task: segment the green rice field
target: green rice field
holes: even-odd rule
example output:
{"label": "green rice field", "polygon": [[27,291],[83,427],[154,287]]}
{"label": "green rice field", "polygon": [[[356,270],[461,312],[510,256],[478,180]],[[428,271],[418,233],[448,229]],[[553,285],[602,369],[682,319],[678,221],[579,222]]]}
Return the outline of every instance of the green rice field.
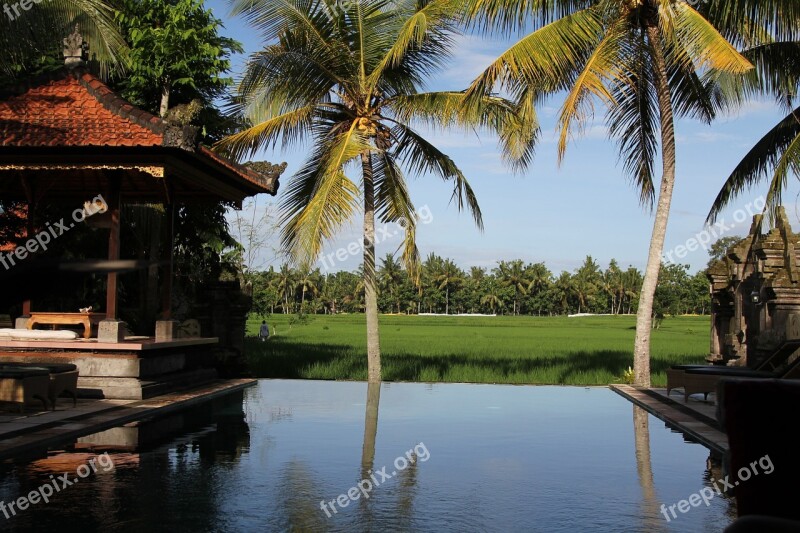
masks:
{"label": "green rice field", "polygon": [[[602,385],[622,381],[626,369],[631,365],[635,320],[634,316],[557,317],[464,317],[385,315],[380,317],[383,377],[387,381],[449,382],[528,384]],[[268,320],[273,335],[266,343],[255,338],[261,318],[252,317],[248,323],[246,354],[250,370],[255,377],[339,380],[366,380],[366,335],[364,315],[310,315],[304,324],[294,315],[272,315]],[[665,369],[674,364],[701,363],[708,352],[709,317],[674,317],[666,319],[652,337],[651,364],[654,387],[666,384]]]}

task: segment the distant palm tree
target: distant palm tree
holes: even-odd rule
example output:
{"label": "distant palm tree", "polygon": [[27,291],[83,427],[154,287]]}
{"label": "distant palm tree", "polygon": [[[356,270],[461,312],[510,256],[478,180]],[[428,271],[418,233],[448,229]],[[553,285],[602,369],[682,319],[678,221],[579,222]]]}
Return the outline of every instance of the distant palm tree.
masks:
{"label": "distant palm tree", "polygon": [[600,272],[599,265],[595,262],[591,256],[587,256],[581,266],[577,270],[573,278],[573,289],[578,300],[579,304],[578,312],[581,313],[583,309],[588,308],[588,301],[593,298],[597,291],[602,280]]}
{"label": "distant palm tree", "polygon": [[489,284],[487,293],[480,300],[481,305],[488,305],[492,313],[495,314],[497,309],[504,306],[500,293],[498,285],[494,279],[492,279]]}
{"label": "distant palm tree", "polygon": [[501,261],[496,269],[496,273],[503,286],[514,288],[514,295],[513,314],[517,315],[519,311],[519,299],[521,295],[527,294],[532,280],[523,265],[522,260],[514,260],[509,262]]}
{"label": "distant palm tree", "polygon": [[283,310],[284,314],[288,314],[290,311],[290,298],[293,298],[295,285],[295,274],[289,264],[283,264],[273,281],[273,285],[281,296],[283,301]]}
{"label": "distant palm tree", "polygon": [[440,290],[445,290],[445,314],[449,314],[450,291],[458,288],[464,282],[463,273],[452,260],[446,258],[435,278],[437,285]]}
{"label": "distant palm tree", "polygon": [[391,300],[396,307],[398,313],[401,313],[401,304],[398,293],[400,286],[404,279],[404,273],[399,262],[397,262],[392,254],[387,254],[384,258],[378,272],[378,281],[380,286],[391,296]]}
{"label": "distant palm tree", "polygon": [[[691,116],[710,122],[715,116],[719,93],[715,77],[707,75],[710,70],[740,75],[750,71],[753,65],[738,52],[700,12],[684,0],[468,0],[470,15],[483,24],[495,24],[501,28],[522,28],[532,23],[535,30],[508,49],[475,80],[469,92],[477,97],[498,90],[498,84],[528,106],[544,95],[568,91],[559,114],[558,158],[563,159],[571,133],[584,127],[594,116],[594,99],[606,105],[609,135],[617,139],[624,168],[637,186],[643,204],[652,208],[655,198],[653,167],[657,160],[658,138],[660,133],[662,173],[646,270],[639,303],[634,348],[635,383],[644,387],[650,384],[650,342],[653,300],[657,283],[675,179],[676,151],[674,116]],[[725,4],[725,0],[711,0],[699,4],[698,9],[705,12]]]}
{"label": "distant palm tree", "polygon": [[[546,289],[552,283],[552,274],[543,262],[540,262],[527,266],[527,275],[530,280],[528,286],[528,293],[535,295]],[[539,314],[541,314],[541,306],[538,307]]]}
{"label": "distant palm tree", "polygon": [[[251,126],[223,141],[220,146],[239,158],[280,142],[284,147],[310,137],[313,150],[305,165],[292,178],[283,199],[283,246],[300,262],[318,256],[323,243],[355,216],[363,199],[364,274],[367,327],[368,381],[380,381],[381,373],[375,259],[375,219],[402,224],[406,230],[402,257],[409,274],[415,279],[418,260],[415,211],[401,166],[417,174],[431,173],[453,184],[453,199],[459,208],[469,208],[477,225],[482,228],[481,213],[474,193],[458,166],[413,128],[420,124],[447,127],[485,128],[498,132],[506,156],[523,168],[530,159],[534,138],[530,113],[502,98],[486,95],[466,103],[463,92],[421,92],[422,83],[440,70],[453,47],[455,32],[451,9],[446,3],[404,0],[393,2],[374,0],[287,2],[283,0],[231,0],[236,14],[242,14],[269,44],[250,58],[237,95],[237,109]],[[360,166],[359,180],[351,181],[345,170]]]}
{"label": "distant palm tree", "polygon": [[300,270],[301,275],[297,281],[297,285],[295,285],[301,289],[301,310],[304,310],[305,304],[306,293],[310,292],[313,297],[317,296],[319,292],[319,286],[321,282],[321,274],[318,268],[312,271],[308,266],[303,266]]}

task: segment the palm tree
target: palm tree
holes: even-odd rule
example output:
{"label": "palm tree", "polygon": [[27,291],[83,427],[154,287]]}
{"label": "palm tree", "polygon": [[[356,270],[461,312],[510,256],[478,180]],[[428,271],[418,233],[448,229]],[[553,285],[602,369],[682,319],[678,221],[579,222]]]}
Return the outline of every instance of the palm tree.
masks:
{"label": "palm tree", "polygon": [[[675,178],[676,152],[674,115],[700,118],[708,122],[714,118],[717,104],[716,77],[705,75],[711,70],[721,73],[743,74],[754,68],[698,10],[681,0],[469,0],[469,14],[482,23],[498,25],[503,28],[520,27],[532,21],[534,30],[502,54],[470,87],[469,93],[478,97],[496,90],[499,85],[529,107],[545,95],[567,90],[567,94],[559,114],[559,159],[563,159],[571,133],[584,127],[593,117],[594,102],[598,100],[606,106],[609,135],[616,138],[624,168],[638,188],[643,205],[652,208],[655,198],[653,167],[657,159],[659,131],[663,167],[647,264],[638,310],[634,351],[635,384],[644,386],[650,385],[649,350],[653,302],[660,266]],[[712,0],[697,7],[705,12],[723,0]]]}
{"label": "palm tree", "polygon": [[295,284],[295,273],[288,264],[283,264],[273,281],[274,286],[283,299],[283,313],[287,315],[290,311],[289,298],[293,297]]}
{"label": "palm tree", "polygon": [[445,290],[445,314],[449,314],[450,291],[459,287],[464,282],[463,273],[452,260],[446,259],[442,264],[440,269],[435,277],[435,281],[439,290]]}
{"label": "palm tree", "polygon": [[[416,1],[353,0],[348,2],[268,0],[232,0],[235,14],[244,15],[269,44],[250,58],[236,98],[236,108],[250,127],[224,140],[220,147],[238,158],[282,141],[283,148],[310,137],[313,150],[304,166],[291,179],[282,203],[283,245],[298,262],[317,257],[324,242],[355,216],[363,199],[363,256],[367,325],[368,380],[379,381],[381,376],[375,257],[375,218],[405,225],[403,260],[410,275],[415,278],[419,259],[415,241],[415,212],[401,167],[418,174],[430,173],[453,183],[453,199],[459,209],[469,208],[478,227],[482,229],[482,217],[474,192],[456,163],[420,135],[411,124],[487,128],[499,133],[504,153],[522,168],[529,162],[534,140],[530,114],[505,99],[486,95],[466,103],[463,92],[420,92],[425,79],[439,71],[452,48],[455,31],[450,10],[436,2]],[[345,171],[360,166],[359,180],[353,182]]]}
{"label": "palm tree", "polygon": [[[527,290],[529,294],[537,295],[548,287],[552,280],[552,274],[543,262],[539,262],[528,266],[526,269],[528,278],[530,279]],[[541,304],[538,307],[538,314],[541,315]],[[539,304],[542,300],[538,300]]]}
{"label": "palm tree", "polygon": [[480,300],[481,305],[488,305],[492,313],[496,314],[496,308],[502,308],[504,304],[501,298],[498,285],[495,279],[491,279],[488,285],[487,292]]}
{"label": "palm tree", "polygon": [[378,272],[378,281],[380,286],[392,297],[392,301],[396,307],[399,314],[401,311],[401,304],[398,293],[401,285],[404,279],[404,273],[400,264],[397,262],[392,254],[387,254],[383,260],[380,268]]}
{"label": "palm tree", "polygon": [[501,261],[496,269],[496,273],[503,286],[514,288],[514,301],[513,314],[517,315],[519,311],[519,301],[520,295],[527,294],[531,281],[529,274],[524,267],[522,260],[514,260],[509,262]]}
{"label": "palm tree", "polygon": [[45,2],[29,3],[28,9],[19,10],[20,2],[3,2],[3,11],[0,15],[0,49],[4,50],[0,57],[0,72],[13,79],[28,68],[35,67],[34,63],[44,57],[62,49],[62,40],[77,27],[93,57],[98,60],[104,73],[119,65],[122,56],[128,49],[114,21],[116,11],[109,0],[51,0]]}
{"label": "palm tree", "polygon": [[311,270],[308,266],[304,266],[300,271],[302,273],[297,282],[296,287],[301,288],[301,311],[305,309],[305,301],[306,293],[311,292],[312,297],[316,297],[319,293],[319,285],[321,282],[321,274],[319,269]]}
{"label": "palm tree", "polygon": [[589,300],[594,298],[594,296],[598,290],[598,286],[601,281],[601,276],[599,266],[591,256],[587,256],[583,264],[577,269],[573,278],[573,289],[577,298],[579,303],[578,312],[581,313],[583,308],[588,308],[588,304]]}

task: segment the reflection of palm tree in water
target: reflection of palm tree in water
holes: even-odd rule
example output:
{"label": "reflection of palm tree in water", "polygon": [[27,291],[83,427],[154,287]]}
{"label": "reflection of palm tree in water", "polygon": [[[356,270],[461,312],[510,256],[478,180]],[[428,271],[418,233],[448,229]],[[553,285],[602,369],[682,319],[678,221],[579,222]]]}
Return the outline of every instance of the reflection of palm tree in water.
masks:
{"label": "reflection of palm tree in water", "polygon": [[[375,448],[377,432],[381,387],[381,383],[368,383],[367,399],[365,415],[365,427],[362,451],[360,480],[370,480],[374,467]],[[396,512],[388,514],[398,522],[391,524],[392,529],[407,530],[411,529],[414,496],[416,492],[418,456],[412,454],[405,469],[397,473],[397,485],[398,496]],[[359,498],[361,515],[357,529],[363,531],[380,530],[385,529],[386,523],[377,524],[373,528],[372,500],[377,491],[382,489],[374,486],[368,498]],[[394,470],[394,465],[388,465],[387,471]],[[380,481],[380,476],[374,476]]]}
{"label": "reflection of palm tree in water", "polygon": [[633,411],[635,450],[638,478],[642,492],[642,531],[665,531],[664,521],[660,514],[660,506],[657,499],[652,469],[650,450],[649,421],[649,415],[643,408],[633,405]]}
{"label": "reflection of palm tree in water", "polygon": [[[360,475],[360,480],[369,480],[374,466],[375,447],[377,432],[381,386],[381,382],[369,382],[368,386],[365,416],[365,425],[362,452]],[[362,530],[369,530],[372,519],[371,507],[368,498],[361,497],[359,500],[361,515],[360,525]],[[371,499],[375,489],[373,486],[373,492],[369,494]]]}

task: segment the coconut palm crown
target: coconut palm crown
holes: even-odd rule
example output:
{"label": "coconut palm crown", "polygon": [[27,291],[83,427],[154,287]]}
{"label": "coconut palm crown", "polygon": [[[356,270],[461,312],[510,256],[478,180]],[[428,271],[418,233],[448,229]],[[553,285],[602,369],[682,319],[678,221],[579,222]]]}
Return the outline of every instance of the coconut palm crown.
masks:
{"label": "coconut palm crown", "polygon": [[249,127],[223,141],[218,147],[238,157],[280,144],[285,149],[301,141],[310,141],[311,152],[303,166],[292,176],[282,201],[282,245],[299,262],[315,260],[325,242],[363,209],[364,265],[369,381],[381,380],[375,273],[375,220],[398,223],[405,229],[401,255],[405,265],[415,278],[419,259],[415,242],[416,220],[404,170],[415,175],[434,175],[453,184],[452,199],[459,209],[468,208],[478,226],[482,227],[481,211],[471,185],[453,160],[425,139],[418,130],[419,126],[477,128],[497,132],[506,159],[521,169],[531,160],[537,121],[530,107],[516,105],[502,98],[486,94],[466,105],[463,92],[422,92],[426,82],[442,70],[456,42],[457,32],[452,18],[453,6],[446,2],[363,0],[341,1],[319,0],[232,0],[234,14],[242,15],[262,33],[266,46],[250,58],[236,97],[236,106]]}
{"label": "coconut palm crown", "polygon": [[534,27],[532,31],[504,52],[470,87],[470,94],[481,96],[502,88],[520,101],[535,101],[549,94],[565,94],[558,118],[558,155],[563,159],[570,139],[594,119],[595,104],[600,103],[605,109],[609,136],[616,140],[623,168],[638,190],[641,203],[651,209],[656,199],[654,171],[660,141],[662,169],[647,265],[638,310],[634,356],[636,385],[650,385],[649,349],[653,302],[661,261],[676,171],[675,117],[694,117],[710,123],[723,100],[716,80],[720,73],[743,75],[754,68],[701,12],[719,3],[715,0],[699,4],[697,10],[684,0],[468,0],[470,17],[480,25],[502,29]]}

